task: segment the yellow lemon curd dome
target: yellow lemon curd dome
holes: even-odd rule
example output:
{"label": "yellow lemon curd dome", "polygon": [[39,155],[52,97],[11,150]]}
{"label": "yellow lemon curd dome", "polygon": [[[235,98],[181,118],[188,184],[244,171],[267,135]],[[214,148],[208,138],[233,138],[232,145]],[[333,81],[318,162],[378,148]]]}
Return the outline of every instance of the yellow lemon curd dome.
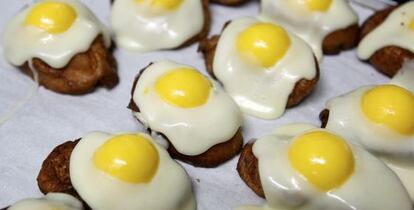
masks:
{"label": "yellow lemon curd dome", "polygon": [[414,135],[414,95],[409,91],[401,87],[394,85],[381,85],[368,90],[363,96],[361,102],[361,109],[364,114],[370,121],[387,127],[403,135]]}
{"label": "yellow lemon curd dome", "polygon": [[239,53],[244,59],[257,65],[266,68],[273,66],[285,55],[289,48],[291,44],[290,38],[288,33],[280,26],[274,24],[268,23],[257,23],[249,27],[245,30],[240,33],[236,41],[236,46]]}
{"label": "yellow lemon curd dome", "polygon": [[[309,10],[314,11],[322,12],[326,12],[330,7],[332,3],[332,0],[305,0],[305,2]],[[302,1],[304,0],[300,0]]]}
{"label": "yellow lemon curd dome", "polygon": [[142,3],[149,2],[149,3],[151,6],[161,8],[167,10],[174,10],[180,6],[183,1],[184,0],[135,0],[136,3]]}
{"label": "yellow lemon curd dome", "polygon": [[159,155],[157,150],[151,141],[141,135],[131,134],[126,134],[122,135],[118,135],[113,137],[107,141],[96,150],[93,156],[93,163],[97,168],[105,173],[122,181],[136,184],[149,182],[153,178],[157,171],[159,163]]}
{"label": "yellow lemon curd dome", "polygon": [[353,173],[355,163],[353,154],[349,146],[344,139],[334,134],[324,131],[314,131],[312,132],[306,133],[295,138],[290,146],[288,153],[289,159],[292,166],[295,170],[305,177],[308,182],[312,184],[318,189],[322,191],[328,191],[338,187],[344,183]]}
{"label": "yellow lemon curd dome", "polygon": [[62,33],[68,30],[72,25],[77,18],[77,13],[75,9],[71,5],[61,2],[50,1],[46,1],[37,4],[30,10],[25,20],[25,24],[39,28],[44,30],[52,34],[57,34]]}
{"label": "yellow lemon curd dome", "polygon": [[157,93],[161,99],[170,104],[182,108],[191,108],[200,106],[204,104],[208,101],[211,89],[211,85],[208,79],[203,75],[196,70],[191,68],[178,68],[170,71],[164,74],[158,78],[155,84],[155,88]]}

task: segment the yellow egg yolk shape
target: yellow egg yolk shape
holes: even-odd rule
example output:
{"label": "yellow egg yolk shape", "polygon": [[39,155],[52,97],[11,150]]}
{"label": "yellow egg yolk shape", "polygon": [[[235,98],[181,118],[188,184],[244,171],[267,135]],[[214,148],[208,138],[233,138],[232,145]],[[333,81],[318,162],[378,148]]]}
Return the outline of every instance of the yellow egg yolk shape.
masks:
{"label": "yellow egg yolk shape", "polygon": [[154,7],[158,7],[167,10],[174,10],[180,6],[183,1],[184,0],[135,0],[135,2],[140,3],[144,3],[146,1],[150,1],[150,5]]}
{"label": "yellow egg yolk shape", "polygon": [[62,2],[46,1],[46,2],[39,3],[32,8],[29,13],[26,17],[25,22],[26,25],[30,25],[44,30],[51,34],[55,34],[62,33],[66,31],[70,28],[77,17],[77,13],[74,8],[70,5]]}
{"label": "yellow egg yolk shape", "polygon": [[149,140],[142,136],[134,134],[126,134],[122,135],[118,135],[113,137],[107,141],[96,150],[93,156],[93,163],[97,168],[105,173],[122,181],[135,184],[148,183],[156,173],[159,165],[159,155],[157,150],[153,144]]}
{"label": "yellow egg yolk shape", "polygon": [[245,30],[240,33],[236,41],[237,49],[239,53],[244,59],[249,61],[264,68],[268,68],[276,64],[280,59],[284,57],[290,46],[291,42],[289,35],[282,27],[274,24],[268,23],[258,23],[249,27]]}
{"label": "yellow egg yolk shape", "polygon": [[410,23],[409,26],[410,30],[414,31],[414,18],[413,18]]}
{"label": "yellow egg yolk shape", "polygon": [[362,111],[367,118],[371,121],[378,124],[383,125],[403,135],[414,135],[414,95],[409,91],[401,87],[394,85],[380,85],[369,90],[364,94],[361,101],[361,105]]}
{"label": "yellow egg yolk shape", "polygon": [[312,11],[325,12],[329,9],[332,3],[332,0],[305,0],[307,5],[308,9]]}
{"label": "yellow egg yolk shape", "polygon": [[191,108],[200,106],[206,103],[210,95],[211,85],[208,79],[196,70],[191,68],[178,68],[170,71],[159,77],[155,84],[155,88],[157,93],[161,98],[161,99],[170,104],[182,108]]}
{"label": "yellow egg yolk shape", "polygon": [[312,184],[318,189],[322,191],[328,191],[338,187],[344,183],[352,174],[354,170],[354,159],[353,154],[349,146],[341,137],[325,131],[313,131],[299,136],[294,139],[289,149],[288,154],[290,162],[294,169],[307,179],[306,180]]}

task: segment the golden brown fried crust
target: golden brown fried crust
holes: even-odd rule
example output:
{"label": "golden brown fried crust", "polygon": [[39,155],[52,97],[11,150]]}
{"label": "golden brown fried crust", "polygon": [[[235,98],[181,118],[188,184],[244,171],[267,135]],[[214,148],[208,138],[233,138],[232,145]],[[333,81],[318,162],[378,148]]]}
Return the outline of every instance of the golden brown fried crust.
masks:
{"label": "golden brown fried crust", "polygon": [[[233,137],[226,141],[218,144],[210,148],[205,152],[199,155],[191,156],[182,154],[177,151],[169,139],[162,133],[148,128],[149,133],[154,132],[160,135],[169,142],[169,146],[167,150],[171,156],[171,157],[193,165],[199,167],[215,167],[229,160],[239,153],[242,148],[243,144],[243,139],[241,129],[240,127]],[[143,69],[140,72],[136,77],[133,84],[131,92],[131,98],[129,103],[128,108],[134,112],[140,112],[138,105],[134,102],[133,98],[133,94],[138,81],[143,72],[147,69],[148,66]],[[141,124],[141,122],[137,119]]]}
{"label": "golden brown fried crust", "polygon": [[[315,61],[317,72],[315,77],[311,80],[302,79],[297,82],[292,92],[289,96],[288,101],[286,107],[289,108],[293,107],[297,105],[310,94],[315,87],[319,79],[320,72],[318,63],[315,57]],[[213,78],[217,79],[214,74],[213,67],[215,52],[220,36],[218,35],[214,35],[209,39],[205,39],[200,42],[199,49],[203,54],[207,71]]]}
{"label": "golden brown fried crust", "polygon": [[[101,85],[107,88],[113,88],[118,82],[118,78],[116,68],[116,62],[111,52],[105,45],[103,36],[99,35],[91,45],[88,51],[75,55],[65,67],[60,69],[55,69],[40,59],[36,58],[32,59],[32,64],[39,76],[39,83],[46,88],[60,93],[69,94],[82,94],[90,92],[98,85]],[[33,78],[33,74],[30,68],[29,61],[19,68],[26,74]]]}
{"label": "golden brown fried crust", "polygon": [[330,113],[328,109],[324,109],[324,110],[320,112],[319,117],[319,118],[321,122],[321,128],[325,128],[328,122],[329,118],[329,113]]}
{"label": "golden brown fried crust", "polygon": [[224,142],[216,145],[212,147],[205,152],[199,155],[194,156],[190,156],[179,153],[169,141],[168,151],[173,158],[183,161],[198,167],[215,167],[229,160],[238,154],[242,148],[243,144],[243,139],[241,129],[239,129],[235,135],[231,139]]}
{"label": "golden brown fried crust", "polygon": [[70,164],[70,157],[73,150],[78,143],[82,139],[78,139],[74,141],[68,141],[54,148],[52,151],[44,161],[38,175],[37,180],[40,191],[45,194],[52,192],[66,193],[71,195],[80,200],[83,204],[85,210],[89,210],[91,209],[83,199],[79,195],[76,191],[71,183],[70,176],[69,168]]}
{"label": "golden brown fried crust", "polygon": [[77,197],[79,197],[73,187],[71,183],[69,171],[70,159],[71,154],[73,150],[79,141],[78,139],[74,141],[68,141],[54,148],[52,152],[46,158],[43,163],[37,178],[38,185],[41,192],[45,194],[52,192],[58,192],[67,193]]}
{"label": "golden brown fried crust", "polygon": [[236,6],[240,5],[249,1],[250,0],[211,0],[212,3],[220,4],[230,6]]}
{"label": "golden brown fried crust", "polygon": [[359,31],[360,29],[358,24],[354,24],[346,28],[335,31],[327,35],[324,39],[322,45],[323,53],[326,54],[331,55],[338,54],[342,51],[354,48],[358,43],[359,39]]}
{"label": "golden brown fried crust", "polygon": [[265,198],[265,196],[260,179],[258,164],[258,160],[257,159],[254,155],[252,150],[254,142],[255,141],[251,141],[245,145],[242,150],[241,153],[237,166],[237,170],[239,174],[239,175],[246,184],[259,196],[263,198]]}
{"label": "golden brown fried crust", "polygon": [[[402,66],[402,65],[406,60],[410,60],[414,59],[414,53],[406,49],[396,46],[387,46],[378,50],[369,58],[369,62],[380,72],[390,77],[394,76]],[[362,26],[360,37],[361,40],[369,33],[377,27],[386,20],[386,19],[396,7],[392,7],[376,12],[372,16],[368,18]]]}

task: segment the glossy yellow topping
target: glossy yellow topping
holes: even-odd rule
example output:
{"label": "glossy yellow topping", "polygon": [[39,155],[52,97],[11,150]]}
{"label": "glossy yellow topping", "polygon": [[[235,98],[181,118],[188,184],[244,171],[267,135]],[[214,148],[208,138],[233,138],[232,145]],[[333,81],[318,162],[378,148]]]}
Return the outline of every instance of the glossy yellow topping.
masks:
{"label": "glossy yellow topping", "polygon": [[236,43],[238,51],[243,58],[253,63],[262,67],[266,68],[270,67],[274,65],[285,55],[289,48],[291,44],[290,38],[288,33],[281,27],[277,25],[268,23],[259,23],[251,26],[239,34]]}
{"label": "glossy yellow topping", "polygon": [[330,7],[332,3],[332,0],[306,0],[306,3],[308,7],[311,11],[326,12]]}
{"label": "glossy yellow topping", "polygon": [[403,135],[414,135],[414,95],[407,90],[401,87],[394,85],[382,85],[373,88],[369,90],[364,94],[362,98],[361,105],[362,111],[367,118],[371,121],[375,123],[383,125]]}
{"label": "glossy yellow topping", "polygon": [[191,108],[195,107],[200,106],[206,103],[210,95],[211,85],[208,79],[196,70],[191,68],[179,68],[172,70],[158,78],[156,82],[155,87],[157,94],[165,101],[172,105],[182,108]]}
{"label": "glossy yellow topping", "polygon": [[25,20],[25,24],[34,26],[44,30],[52,34],[56,34],[65,32],[70,28],[77,17],[77,14],[74,8],[70,5],[62,2],[48,1],[36,4],[30,11]]}
{"label": "glossy yellow topping", "polygon": [[135,0],[135,2],[139,3],[143,3],[147,1],[149,1],[151,6],[156,7],[158,7],[167,10],[173,10],[179,7],[183,1],[184,0]]}
{"label": "glossy yellow topping", "polygon": [[410,23],[409,26],[410,30],[414,31],[414,18],[413,18]]}
{"label": "glossy yellow topping", "polygon": [[153,144],[143,136],[131,134],[121,135],[115,136],[107,141],[97,149],[93,156],[93,162],[96,167],[106,173],[122,181],[136,184],[149,182],[157,172],[159,161],[159,155],[157,150]]}
{"label": "glossy yellow topping", "polygon": [[294,169],[302,175],[317,188],[322,191],[328,191],[341,185],[351,176],[354,170],[354,158],[351,150],[348,144],[340,137],[325,131],[314,131],[300,136],[294,139],[289,150],[289,160]]}

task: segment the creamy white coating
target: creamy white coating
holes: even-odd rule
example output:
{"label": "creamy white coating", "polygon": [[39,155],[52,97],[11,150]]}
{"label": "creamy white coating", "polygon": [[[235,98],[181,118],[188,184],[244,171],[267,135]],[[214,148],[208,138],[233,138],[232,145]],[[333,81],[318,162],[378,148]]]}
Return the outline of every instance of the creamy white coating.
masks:
{"label": "creamy white coating", "polygon": [[329,8],[326,12],[314,12],[308,9],[304,1],[298,0],[261,0],[261,16],[269,19],[273,19],[306,41],[312,48],[319,61],[323,58],[322,45],[324,38],[332,32],[339,30],[358,23],[358,17],[357,15],[350,6],[347,0],[333,0]]}
{"label": "creamy white coating", "polygon": [[57,210],[55,209],[62,210],[83,210],[82,203],[74,197],[68,194],[60,193],[47,193],[44,197],[40,198],[35,198],[25,199],[17,202],[8,208],[8,210]]}
{"label": "creamy white coating", "polygon": [[[329,118],[326,127],[338,133],[354,143],[359,144],[372,153],[384,160],[391,169],[398,175],[410,194],[411,199],[414,201],[414,135],[408,136],[402,135],[383,125],[373,123],[363,115],[360,104],[364,93],[375,86],[370,86],[366,87],[362,87],[347,94],[329,100],[327,104],[327,109],[329,109]],[[407,63],[397,74],[390,83],[407,89],[414,93],[412,81],[414,80],[414,69],[412,63]]]}
{"label": "creamy white coating", "polygon": [[410,23],[414,18],[414,2],[411,1],[404,4],[393,11],[385,20],[385,21],[378,26],[364,37],[360,42],[357,51],[358,57],[365,60],[370,58],[376,51],[388,46],[397,46],[403,48],[412,52],[414,52],[414,31],[409,28]]}
{"label": "creamy white coating", "polygon": [[[264,192],[268,202],[262,207],[258,206],[246,206],[237,209],[240,210],[290,210],[288,209],[303,210],[337,209],[346,210],[370,210],[374,209],[379,210],[399,209],[412,210],[411,203],[407,192],[404,188],[396,175],[383,163],[367,152],[355,145],[349,145],[353,153],[355,161],[355,168],[353,174],[340,186],[327,192],[322,192],[317,189],[306,181],[306,179],[291,167],[288,156],[288,152],[291,141],[297,136],[309,132],[321,130],[329,132],[329,130],[317,128],[313,126],[303,126],[303,124],[296,126],[294,124],[277,130],[272,134],[261,138],[256,141],[253,146],[253,153],[258,160],[260,177]],[[376,176],[374,180],[372,176]]]}
{"label": "creamy white coating", "polygon": [[390,84],[393,84],[404,88],[408,90],[413,93],[414,93],[414,81],[413,83],[414,77],[414,61],[408,61],[404,63],[402,67],[394,76],[390,82]]}
{"label": "creamy white coating", "polygon": [[[281,116],[285,111],[288,99],[296,84],[299,80],[304,79],[311,80],[316,76],[317,70],[317,65],[312,51],[307,44],[298,37],[287,31],[291,41],[291,45],[286,53],[274,66],[267,68],[252,64],[242,58],[236,46],[236,42],[239,33],[245,30],[250,26],[257,23],[268,22],[252,17],[247,17],[234,20],[225,28],[220,37],[215,53],[213,64],[214,73],[218,80],[221,82],[228,93],[236,102],[244,113],[263,119],[275,119]],[[270,23],[278,24],[273,22]]]}
{"label": "creamy white coating", "polygon": [[12,64],[16,66],[20,66],[34,58],[38,58],[54,68],[62,68],[67,65],[72,58],[77,54],[87,51],[92,43],[98,35],[102,34],[107,47],[110,47],[110,36],[108,30],[84,4],[77,0],[56,0],[54,1],[61,2],[71,5],[77,14],[77,18],[68,30],[64,32],[56,34],[51,34],[44,30],[31,25],[25,25],[25,20],[30,11],[36,4],[45,1],[38,1],[34,4],[29,6],[17,14],[9,23],[6,27],[3,34],[3,38],[4,54],[7,60]]}
{"label": "creamy white coating", "polygon": [[204,24],[204,12],[201,0],[183,0],[179,7],[170,11],[164,11],[161,9],[155,8],[148,3],[137,3],[132,0],[116,0],[113,4],[111,14],[111,23],[115,36],[116,43],[121,47],[129,50],[141,52],[175,48],[180,46],[186,41],[202,31]]}
{"label": "creamy white coating", "polygon": [[146,68],[139,78],[136,86],[133,92],[133,99],[141,111],[133,114],[146,126],[155,131],[163,133],[180,153],[187,155],[198,155],[203,153],[213,146],[226,141],[233,137],[243,124],[243,117],[238,107],[217,82],[209,79],[212,86],[211,91],[206,103],[197,107],[189,108],[182,108],[171,105],[163,100],[157,93],[155,89],[155,84],[158,78],[171,70],[182,67],[187,68],[194,68],[170,61],[159,61]]}
{"label": "creamy white coating", "polygon": [[156,173],[149,183],[139,184],[134,184],[121,181],[99,170],[93,163],[92,159],[95,152],[98,148],[114,135],[101,132],[93,132],[88,134],[77,144],[72,153],[70,160],[70,176],[72,184],[82,198],[92,209],[101,210],[112,210],[116,209],[137,210],[196,210],[196,204],[192,192],[190,179],[183,168],[171,158],[165,149],[154,142],[149,135],[142,133],[136,133],[152,141],[159,155],[159,165]]}

